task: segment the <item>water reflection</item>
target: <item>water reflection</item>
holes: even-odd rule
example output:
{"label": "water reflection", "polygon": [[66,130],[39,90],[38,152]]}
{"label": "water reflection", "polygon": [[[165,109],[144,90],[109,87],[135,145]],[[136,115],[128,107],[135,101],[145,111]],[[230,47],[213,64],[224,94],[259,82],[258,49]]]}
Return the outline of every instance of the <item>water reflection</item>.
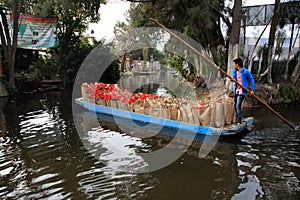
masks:
{"label": "water reflection", "polygon": [[187,82],[184,77],[179,74],[178,76],[174,77],[171,70],[167,69],[159,71],[154,74],[144,75],[138,75],[125,76],[120,79],[118,83],[120,87],[127,89],[133,91],[131,92],[155,93],[159,95],[163,95],[168,97],[173,96],[180,98],[181,97],[187,97],[193,100],[196,96],[195,91]]}
{"label": "water reflection", "polygon": [[118,132],[106,130],[100,126],[95,130],[88,131],[85,139],[89,142],[89,146],[93,149],[92,153],[96,153],[96,158],[104,162],[107,168],[115,174],[116,173],[126,171],[130,171],[138,167],[142,167],[145,165],[147,165],[141,157],[135,153],[136,148],[143,148],[147,145],[142,142],[141,139],[129,136],[125,134],[121,134]]}
{"label": "water reflection", "polygon": [[[278,121],[273,115],[265,110],[256,109],[248,112],[255,117],[254,131],[236,138],[222,138],[208,155],[201,159],[197,156],[203,143],[194,141],[187,151],[177,160],[161,170],[149,173],[141,174],[121,171],[124,167],[128,169],[133,166],[143,166],[147,163],[137,154],[150,152],[165,147],[174,137],[162,134],[151,135],[151,131],[126,129],[126,126],[121,129],[114,123],[100,119],[93,121],[88,118],[82,118],[83,130],[85,141],[81,140],[75,128],[71,110],[71,99],[69,94],[65,92],[55,92],[40,95],[24,96],[15,103],[8,102],[3,111],[6,123],[6,134],[0,136],[0,199],[38,199],[42,198],[55,199],[179,199],[298,199],[300,193],[299,180],[300,176],[299,131],[289,132],[287,126]],[[299,107],[277,109],[285,116],[289,116],[292,123],[299,124]],[[184,149],[185,139],[181,138],[176,141],[172,148]],[[90,152],[82,142],[87,142],[98,151]],[[144,135],[150,133],[149,138]],[[82,113],[87,112],[82,108]]]}
{"label": "water reflection", "polygon": [[[207,156],[204,160],[200,160],[197,156],[202,145],[200,142],[194,141],[186,153],[182,152],[183,156],[178,160],[171,164],[167,167],[158,171],[151,173],[151,175],[158,178],[158,180],[164,180],[164,184],[161,184],[149,187],[152,191],[143,196],[143,199],[172,199],[193,198],[197,196],[206,198],[224,196],[232,194],[233,192],[228,185],[237,185],[238,179],[236,178],[228,179],[223,177],[231,177],[226,170],[230,169],[232,160],[227,161],[229,154],[234,150],[222,145],[216,145],[212,155]],[[84,123],[82,127],[87,130],[86,137],[90,145],[88,149],[94,149],[94,156],[98,157],[101,161],[105,162],[107,169],[105,170],[111,174],[115,174],[112,172],[119,172],[123,170],[122,168],[135,168],[137,164],[140,165],[146,164],[143,158],[138,156],[137,152],[150,152],[161,148],[165,148],[172,140],[176,140],[176,145],[168,146],[168,148],[178,149],[182,148],[184,151],[187,140],[183,138],[177,138],[164,134],[150,135],[149,139],[144,136],[140,138],[138,136],[144,134],[147,135],[148,129],[140,132],[135,128],[127,128],[128,132],[123,132],[125,129],[118,127],[120,126],[106,120],[99,119],[95,120],[83,116]],[[187,186],[180,184],[181,189],[174,191],[174,188],[178,187],[178,183],[183,183]],[[195,184],[195,188],[191,189],[190,186]],[[219,155],[221,151],[223,155]]]}
{"label": "water reflection", "polygon": [[3,108],[7,105],[8,97],[2,97],[4,98],[0,98],[0,131],[3,139],[5,139],[6,138],[7,126],[5,113],[3,112]]}
{"label": "water reflection", "polygon": [[241,192],[235,195],[237,198],[245,198],[249,197],[262,199],[266,196],[275,199],[294,199],[300,191],[299,182],[299,166],[299,144],[300,138],[294,133],[285,131],[285,130],[277,128],[269,128],[264,130],[254,131],[249,134],[242,139],[245,145],[239,145],[239,152],[237,155],[237,159],[240,163],[239,168],[239,174],[242,181],[240,188]]}
{"label": "water reflection", "polygon": [[[141,191],[145,191],[152,187],[155,180],[150,179],[151,185],[147,185],[147,175],[143,176],[142,183],[135,174],[124,174],[120,173],[111,166],[118,165],[118,162],[113,163],[110,159],[111,154],[101,155],[104,159],[100,162],[93,157],[82,145],[80,140],[76,132],[71,117],[71,102],[61,93],[54,93],[46,96],[41,96],[29,107],[23,108],[28,102],[33,103],[31,99],[24,98],[19,104],[10,104],[6,110],[10,111],[10,115],[8,115],[8,134],[6,142],[1,141],[0,158],[0,170],[1,174],[0,189],[0,196],[14,199],[18,198],[33,199],[47,198],[59,199],[78,198],[82,199],[89,198],[110,198],[118,196],[123,197],[129,195],[138,197]],[[13,125],[11,119],[15,120]],[[109,145],[108,139],[106,144]]]}

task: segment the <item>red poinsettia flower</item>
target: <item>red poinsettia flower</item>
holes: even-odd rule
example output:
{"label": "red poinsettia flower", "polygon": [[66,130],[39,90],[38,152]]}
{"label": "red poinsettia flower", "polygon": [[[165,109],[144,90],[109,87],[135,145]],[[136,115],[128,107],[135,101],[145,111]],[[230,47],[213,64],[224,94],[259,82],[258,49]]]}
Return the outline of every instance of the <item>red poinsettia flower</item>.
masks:
{"label": "red poinsettia flower", "polygon": [[200,103],[197,105],[192,106],[193,109],[197,110],[201,110],[205,105],[204,103]]}
{"label": "red poinsettia flower", "polygon": [[104,100],[111,100],[112,95],[110,94],[105,94],[104,96]]}
{"label": "red poinsettia flower", "polygon": [[89,94],[95,94],[95,90],[91,89],[92,90],[87,90],[86,93]]}
{"label": "red poinsettia flower", "polygon": [[144,100],[149,96],[146,94],[140,94],[139,97],[140,100]]}
{"label": "red poinsettia flower", "polygon": [[85,89],[88,89],[89,87],[89,85],[85,83],[83,83],[81,87]]}
{"label": "red poinsettia flower", "polygon": [[122,96],[121,101],[123,104],[128,104],[130,101],[128,98],[124,97],[123,98]]}
{"label": "red poinsettia flower", "polygon": [[159,96],[157,95],[151,94],[150,93],[149,98],[154,99],[158,99]]}
{"label": "red poinsettia flower", "polygon": [[113,95],[112,93],[112,98],[113,100],[117,100],[121,98],[122,96],[115,93]]}
{"label": "red poinsettia flower", "polygon": [[132,96],[129,101],[130,103],[134,103],[138,100],[133,96]]}
{"label": "red poinsettia flower", "polygon": [[90,88],[95,89],[96,89],[96,85],[92,83],[90,84]]}
{"label": "red poinsettia flower", "polygon": [[[81,88],[85,89],[85,90],[89,97],[94,98],[100,98],[106,100],[111,100],[111,99],[115,100],[120,99],[122,103],[133,103],[137,101],[143,101],[147,99],[158,99],[159,97],[158,95],[152,94],[139,93],[135,94],[130,91],[130,90],[119,87],[118,86],[117,84],[107,84],[103,83],[99,82],[101,83],[89,83],[91,84],[83,83]],[[195,104],[194,109],[200,109],[205,105],[202,103],[198,104]]]}
{"label": "red poinsettia flower", "polygon": [[94,94],[90,95],[89,94],[89,98],[96,99],[96,95],[92,95]]}
{"label": "red poinsettia flower", "polygon": [[95,94],[98,98],[102,93],[102,91],[98,90],[97,91],[96,89]]}
{"label": "red poinsettia flower", "polygon": [[106,84],[102,83],[100,83],[99,82],[98,87],[102,89],[105,88]]}

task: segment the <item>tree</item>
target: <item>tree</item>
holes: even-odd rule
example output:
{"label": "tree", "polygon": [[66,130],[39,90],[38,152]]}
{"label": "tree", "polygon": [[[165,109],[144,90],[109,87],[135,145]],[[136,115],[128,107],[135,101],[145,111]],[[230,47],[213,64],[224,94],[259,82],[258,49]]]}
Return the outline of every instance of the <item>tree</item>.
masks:
{"label": "tree", "polygon": [[162,36],[158,29],[154,28],[135,28],[131,26],[133,25],[128,25],[123,22],[118,22],[114,28],[115,39],[114,42],[114,49],[116,54],[122,56],[121,67],[121,71],[124,72],[125,70],[125,61],[126,57],[133,54],[140,55],[142,56],[144,61],[148,61],[148,56],[154,52],[153,48],[156,47],[157,43]]}
{"label": "tree", "polygon": [[17,20],[21,12],[27,14],[37,15],[41,17],[58,17],[58,29],[57,33],[59,40],[59,47],[50,52],[56,60],[54,63],[58,64],[63,78],[66,79],[71,79],[76,76],[76,72],[81,63],[84,58],[79,59],[77,56],[83,53],[80,49],[82,42],[81,38],[86,30],[90,22],[98,22],[100,19],[100,15],[99,11],[100,5],[106,3],[106,0],[75,0],[71,1],[61,0],[46,0],[42,1],[36,0],[29,0],[25,2],[22,0],[13,0],[9,1],[0,1],[0,3],[8,8],[8,10],[11,10],[14,18],[14,22],[12,28],[13,32],[12,37],[9,33],[9,24],[7,20],[5,10],[0,8],[1,21],[0,28],[0,33],[2,45],[4,52],[4,57],[9,68],[9,80],[12,86],[14,86],[14,73],[15,57],[17,46],[17,39],[18,31],[14,31],[19,29]]}
{"label": "tree", "polygon": [[294,85],[297,85],[299,81],[300,77],[300,52],[298,52],[298,56],[297,63],[294,69],[290,79]]}
{"label": "tree", "polygon": [[51,51],[50,52],[53,58],[53,63],[56,64],[60,72],[60,75],[66,86],[70,85],[76,76],[77,71],[85,57],[91,49],[82,39],[83,35],[87,28],[89,23],[97,23],[100,19],[100,15],[99,11],[101,4],[105,4],[107,0],[74,0],[70,1],[62,0],[46,0],[42,1],[36,0],[30,0],[26,6],[27,12],[44,17],[52,17],[56,16],[58,19],[57,35],[59,40],[59,46]]}
{"label": "tree", "polygon": [[[116,40],[114,43],[115,46],[117,50],[119,50],[120,51],[115,53],[119,53],[117,54],[122,55],[121,67],[120,71],[123,72],[125,72],[125,67],[126,53],[129,45],[127,41],[131,39],[127,38],[126,32],[127,32],[129,27],[123,22],[117,22],[117,23],[114,28],[114,33],[117,39]],[[125,39],[124,37],[125,35]]]}
{"label": "tree", "polygon": [[273,83],[272,76],[272,66],[273,58],[272,60],[273,54],[274,45],[276,30],[276,28],[278,24],[279,15],[280,11],[280,0],[275,0],[274,15],[273,13],[271,24],[269,36],[268,45],[268,58],[267,60],[268,66],[266,70],[262,75],[263,76],[268,73],[268,83],[272,84]]}
{"label": "tree", "polygon": [[[232,26],[230,34],[228,52],[227,72],[230,75],[233,69],[233,59],[237,57],[238,57],[239,53],[238,51],[239,49],[239,43],[240,31],[242,15],[242,1],[240,0],[234,0],[233,15],[233,19]],[[226,79],[226,88],[229,89],[232,85],[232,84],[229,79]]]}
{"label": "tree", "polygon": [[[269,20],[262,31],[261,32],[255,44],[249,57],[248,69],[251,73],[252,69],[252,66],[254,57],[254,53],[258,45],[260,40],[267,28],[271,22],[271,20]],[[257,53],[258,57],[261,57],[259,56],[263,54],[261,53]],[[257,74],[259,74],[258,72]]]}
{"label": "tree", "polygon": [[300,20],[299,14],[300,10],[300,2],[288,2],[281,5],[280,12],[279,24],[280,28],[283,28],[285,25],[290,24],[291,24],[291,32],[289,44],[288,53],[287,62],[285,66],[284,75],[284,79],[287,80],[288,78],[289,64],[292,51],[294,36],[295,26]]}
{"label": "tree", "polygon": [[132,5],[129,11],[129,24],[135,27],[154,26],[149,20],[150,17],[156,19],[170,29],[183,33],[194,39],[203,46],[206,50],[210,52],[216,57],[217,55],[217,50],[219,45],[224,45],[225,43],[223,35],[222,35],[220,18],[224,18],[225,7],[223,0],[215,0],[207,1],[197,0],[193,1],[187,0],[163,0],[159,1],[153,1],[145,3],[137,3]]}
{"label": "tree", "polygon": [[[4,57],[7,64],[7,66],[9,70],[9,82],[14,89],[15,87],[14,74],[17,45],[17,39],[19,26],[18,21],[18,19],[20,15],[23,4],[23,0],[14,0],[10,1],[0,1],[1,4],[6,6],[8,8],[0,7],[0,14],[1,18],[0,25],[0,33],[2,48],[4,52]],[[13,25],[12,26],[12,36],[9,29],[9,24],[5,11],[10,11],[8,10],[12,10]]]}

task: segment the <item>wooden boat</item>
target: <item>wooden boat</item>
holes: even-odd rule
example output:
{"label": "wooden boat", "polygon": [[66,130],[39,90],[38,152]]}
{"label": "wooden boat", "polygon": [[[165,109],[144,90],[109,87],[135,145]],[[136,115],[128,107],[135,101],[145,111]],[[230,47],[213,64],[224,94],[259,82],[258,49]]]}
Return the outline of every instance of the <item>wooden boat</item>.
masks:
{"label": "wooden boat", "polygon": [[251,128],[254,118],[252,117],[244,118],[243,123],[237,125],[233,124],[220,128],[205,126],[198,125],[167,119],[139,113],[127,111],[110,107],[103,106],[83,101],[82,98],[79,98],[74,101],[86,109],[93,112],[109,115],[116,117],[128,119],[144,123],[149,123],[157,125],[164,127],[168,127],[178,129],[189,132],[196,133],[196,135],[206,135],[215,136],[213,135],[224,136],[235,135],[240,133]]}

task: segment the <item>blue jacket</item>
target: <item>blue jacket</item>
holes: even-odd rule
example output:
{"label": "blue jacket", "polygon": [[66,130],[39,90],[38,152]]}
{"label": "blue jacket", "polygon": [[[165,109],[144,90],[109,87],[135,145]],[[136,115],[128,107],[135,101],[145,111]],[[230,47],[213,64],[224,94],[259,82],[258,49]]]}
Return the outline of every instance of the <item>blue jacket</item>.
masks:
{"label": "blue jacket", "polygon": [[[256,87],[253,77],[249,71],[244,67],[241,70],[241,74],[242,84],[244,87],[248,89],[248,84],[250,81],[251,85],[251,90],[254,92],[256,88]],[[232,73],[232,77],[236,80],[237,80],[237,71],[239,70],[235,69],[234,69]],[[237,85],[235,82],[234,85],[234,95],[236,92]],[[243,95],[246,95],[247,93],[243,88]]]}

